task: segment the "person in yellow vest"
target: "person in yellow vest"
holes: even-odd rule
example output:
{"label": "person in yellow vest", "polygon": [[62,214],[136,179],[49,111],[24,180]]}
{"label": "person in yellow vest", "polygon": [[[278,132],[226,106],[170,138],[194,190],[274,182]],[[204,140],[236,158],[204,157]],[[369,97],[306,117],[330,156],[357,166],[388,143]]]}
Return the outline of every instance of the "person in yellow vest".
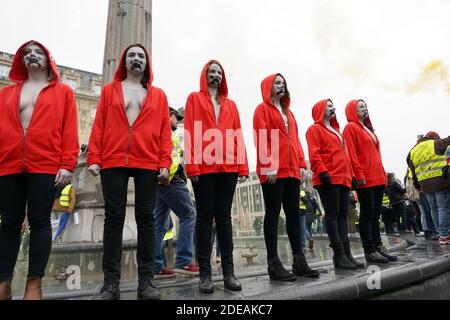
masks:
{"label": "person in yellow vest", "polygon": [[[154,214],[155,220],[155,258],[154,268],[155,278],[165,278],[172,277],[177,273],[194,276],[199,275],[199,268],[194,264],[193,247],[193,238],[196,219],[196,211],[192,201],[191,196],[187,187],[187,180],[184,168],[181,163],[182,151],[178,134],[175,131],[177,130],[179,121],[183,121],[183,117],[179,112],[170,107],[170,117],[172,132],[172,164],[169,175],[169,185],[164,185],[160,184],[158,187]],[[162,242],[166,231],[164,227],[170,212],[172,210],[179,219],[179,229],[176,242],[176,256],[174,269],[169,269],[164,262],[162,255]]]}
{"label": "person in yellow vest", "polygon": [[446,150],[450,145],[450,136],[442,140],[437,133],[431,131],[421,138],[408,155],[407,160],[408,165],[412,172],[414,185],[418,190],[424,192],[431,208],[433,220],[438,229],[440,245],[445,245],[450,244],[450,194],[449,183],[443,176],[443,169],[447,164],[445,154]]}
{"label": "person in yellow vest", "polygon": [[72,214],[74,210],[76,202],[76,191],[72,184],[69,184],[63,188],[61,192],[57,194],[56,198],[55,198],[52,210],[54,215],[56,219],[59,219],[59,226],[57,226],[57,230],[53,240],[57,239],[59,245],[61,244],[67,222],[70,214]]}

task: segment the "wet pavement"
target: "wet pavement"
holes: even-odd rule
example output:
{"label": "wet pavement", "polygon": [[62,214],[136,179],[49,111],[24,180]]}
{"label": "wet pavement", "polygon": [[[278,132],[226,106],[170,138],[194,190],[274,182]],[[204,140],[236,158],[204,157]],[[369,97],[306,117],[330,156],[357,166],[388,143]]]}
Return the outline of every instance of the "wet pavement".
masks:
{"label": "wet pavement", "polygon": [[[243,292],[232,292],[224,289],[221,273],[220,264],[215,264],[215,256],[212,261],[215,294],[201,294],[198,289],[198,277],[193,277],[177,274],[177,278],[156,280],[156,284],[161,290],[163,300],[224,300],[263,299],[276,298],[279,293],[306,291],[329,284],[337,283],[341,280],[361,277],[367,275],[367,269],[351,270],[335,270],[332,264],[332,252],[326,237],[320,236],[315,241],[314,249],[306,253],[306,258],[311,266],[320,270],[321,274],[319,279],[298,278],[296,282],[285,283],[276,281],[271,281],[267,275],[266,254],[263,238],[236,239],[234,255],[236,272],[243,286]],[[45,299],[90,299],[94,293],[102,286],[103,275],[101,270],[102,260],[101,246],[80,250],[72,246],[59,246],[55,244],[47,267],[46,276],[43,282]],[[379,266],[381,270],[400,268],[416,263],[429,261],[450,253],[450,246],[443,247],[437,242],[428,241],[410,236],[406,240],[399,237],[384,237],[385,245],[395,250],[395,254],[399,257],[399,261]],[[137,272],[136,253],[135,249],[128,248],[123,250],[122,269],[121,296],[122,300],[136,300]],[[27,258],[26,247],[21,249],[16,267],[16,274],[13,284],[14,295],[19,298],[26,282]],[[281,237],[279,243],[279,254],[282,261],[288,269],[292,264],[292,257],[289,244],[285,237]],[[362,258],[363,251],[358,237],[352,237],[352,250],[356,258]],[[244,256],[250,253],[257,253],[252,264]],[[173,258],[169,257],[168,263],[170,267],[173,263]]]}

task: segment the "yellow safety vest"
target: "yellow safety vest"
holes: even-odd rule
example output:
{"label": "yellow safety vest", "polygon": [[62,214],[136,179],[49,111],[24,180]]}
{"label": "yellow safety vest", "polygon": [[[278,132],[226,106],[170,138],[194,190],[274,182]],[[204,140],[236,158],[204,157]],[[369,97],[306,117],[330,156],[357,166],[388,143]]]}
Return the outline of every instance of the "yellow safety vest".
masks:
{"label": "yellow safety vest", "polygon": [[389,197],[385,194],[383,196],[383,200],[382,204],[386,206],[390,205],[390,201]]}
{"label": "yellow safety vest", "polygon": [[169,180],[170,181],[171,181],[178,170],[181,162],[181,158],[182,150],[180,146],[180,142],[179,137],[175,132],[172,132],[172,155],[171,153],[172,161],[172,165],[170,169]]}
{"label": "yellow safety vest", "polygon": [[408,179],[412,180],[413,178],[412,171],[408,166],[408,175],[407,173]]}
{"label": "yellow safety vest", "polygon": [[69,184],[62,190],[60,198],[60,202],[61,206],[65,207],[69,207],[70,205],[70,199],[69,195],[70,191],[73,186],[70,184]]}
{"label": "yellow safety vest", "polygon": [[436,154],[434,146],[435,142],[434,140],[428,140],[420,143],[412,149],[410,158],[415,168],[415,172],[419,182],[437,177],[442,176],[442,168],[446,165],[445,156]]}
{"label": "yellow safety vest", "polygon": [[[306,205],[302,202],[304,201],[300,200],[299,209],[306,210]],[[305,191],[301,190],[300,194],[300,198],[305,197],[306,195]]]}

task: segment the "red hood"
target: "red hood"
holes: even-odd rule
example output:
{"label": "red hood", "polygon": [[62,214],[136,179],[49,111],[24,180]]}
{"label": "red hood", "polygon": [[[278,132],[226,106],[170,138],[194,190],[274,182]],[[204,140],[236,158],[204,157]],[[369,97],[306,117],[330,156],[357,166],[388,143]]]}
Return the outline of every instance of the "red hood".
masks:
{"label": "red hood", "polygon": [[[346,113],[347,121],[349,122],[353,122],[361,126],[362,126],[359,120],[357,109],[357,104],[361,101],[365,102],[361,99],[358,100],[353,100],[348,103],[346,107]],[[364,121],[365,126],[369,128],[372,131],[374,131],[373,126],[370,119],[369,115]]]}
{"label": "red hood", "polygon": [[208,72],[209,68],[212,64],[216,64],[220,66],[222,70],[222,73],[223,79],[218,91],[221,96],[227,98],[228,96],[228,89],[225,71],[222,65],[216,60],[210,60],[204,67],[201,74],[200,83],[200,92],[201,92],[208,95],[209,97],[208,82]]}
{"label": "red hood", "polygon": [[287,83],[283,75],[278,73],[279,74],[274,74],[269,76],[262,81],[261,86],[262,95],[263,101],[267,104],[271,105],[273,104],[271,99],[272,93],[272,89],[274,81],[277,76],[281,76],[284,80],[286,85],[286,95],[281,99],[281,103],[283,104],[285,108],[289,108],[290,106],[290,94],[287,85]]}
{"label": "red hood", "polygon": [[58,69],[56,63],[53,58],[50,52],[47,48],[37,41],[31,40],[22,45],[17,51],[15,55],[14,59],[9,76],[10,80],[13,82],[20,82],[28,80],[28,71],[26,67],[23,62],[24,50],[30,43],[34,43],[40,46],[44,51],[47,57],[50,68],[54,74],[54,78],[52,82],[60,82],[60,77]]}
{"label": "red hood", "polygon": [[[323,120],[324,116],[326,112],[326,108],[328,101],[332,101],[329,99],[325,100],[323,100],[315,104],[312,110],[312,116],[315,123],[316,124],[324,125]],[[339,132],[340,130],[340,126],[338,122],[336,117],[335,117],[331,119],[330,123],[333,128]]]}
{"label": "red hood", "polygon": [[125,62],[126,58],[125,54],[131,47],[135,47],[138,46],[145,50],[146,57],[147,63],[147,67],[145,71],[148,80],[147,82],[147,86],[149,89],[152,85],[153,81],[153,74],[151,65],[150,56],[147,49],[143,46],[139,44],[134,44],[129,46],[123,51],[123,52],[114,77],[114,81],[117,82],[121,82],[126,79],[127,75],[127,71]]}

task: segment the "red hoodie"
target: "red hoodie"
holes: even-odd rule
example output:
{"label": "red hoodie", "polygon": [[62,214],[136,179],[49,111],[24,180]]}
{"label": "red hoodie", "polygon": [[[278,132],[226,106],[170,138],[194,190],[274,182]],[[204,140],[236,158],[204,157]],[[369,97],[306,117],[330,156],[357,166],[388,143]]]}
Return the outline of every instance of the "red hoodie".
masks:
{"label": "red hoodie", "polygon": [[353,170],[357,180],[365,180],[366,184],[358,188],[367,188],[377,186],[387,186],[387,181],[386,174],[382,162],[380,147],[380,142],[374,132],[370,117],[366,118],[364,122],[366,127],[370,129],[376,137],[377,143],[375,143],[370,134],[364,129],[362,124],[360,123],[357,111],[357,105],[361,100],[353,100],[347,104],[346,111],[346,115],[348,122],[343,132],[344,138],[347,144]]}
{"label": "red hoodie", "polygon": [[148,52],[146,50],[147,64],[146,76],[148,80],[147,87],[148,92],[142,103],[142,107],[139,116],[131,128],[129,124],[124,103],[124,97],[121,82],[127,78],[127,70],[124,64],[126,58],[125,53],[132,45],[125,50],[122,56],[115,75],[114,81],[104,87],[99,102],[95,119],[90,138],[88,152],[88,165],[98,164],[102,169],[115,168],[133,168],[157,171],[161,168],[170,168],[172,163],[171,156],[172,145],[171,140],[171,129],[168,103],[165,93],[160,89],[152,86],[153,76]]}
{"label": "red hoodie", "polygon": [[[188,177],[191,177],[214,173],[237,173],[241,176],[248,176],[249,174],[247,155],[241,127],[239,113],[235,102],[228,98],[228,88],[224,69],[219,62],[212,60],[205,65],[201,74],[200,83],[200,92],[191,93],[187,100],[185,111],[185,144],[186,170]],[[219,121],[217,125],[214,108],[208,89],[208,71],[211,64],[217,64],[221,67],[223,74],[223,79],[218,91],[221,97]]]}
{"label": "red hoodie", "polygon": [[[289,127],[289,131],[287,131],[283,118],[279,110],[273,104],[271,100],[272,89],[275,78],[279,75],[285,78],[280,74],[273,74],[262,81],[261,86],[263,101],[255,110],[253,121],[255,143],[257,151],[257,173],[262,184],[266,182],[268,173],[277,169],[277,179],[292,177],[300,180],[300,168],[306,169],[306,164],[303,150],[298,135],[298,127],[294,115],[290,110],[290,95],[286,84],[286,94],[281,101],[288,110]],[[277,130],[279,134],[279,143],[271,140],[277,135]]]}
{"label": "red hoodie", "polygon": [[[326,112],[326,107],[329,100],[324,100],[317,103],[313,108],[312,112],[314,123],[308,130],[306,134],[306,138],[308,143],[309,157],[313,174],[313,185],[318,186],[322,185],[319,176],[321,173],[328,172],[331,178],[332,185],[343,185],[351,188],[353,173],[346,143],[343,144],[340,138],[333,132],[326,127],[323,121],[324,116]],[[336,131],[340,133],[340,127],[337,118],[332,118],[330,124]]]}
{"label": "red hoodie", "polygon": [[[10,73],[10,80],[16,83],[5,87],[0,92],[0,176],[24,173],[43,174],[56,174],[62,168],[73,172],[77,164],[79,149],[77,122],[77,108],[75,98],[71,89],[60,82],[60,77],[56,64],[47,48],[35,41],[29,41],[20,47],[15,56]],[[23,62],[24,49],[32,42],[41,46],[47,57],[50,68],[54,76],[47,87],[42,90],[37,100],[26,136],[20,120],[19,111],[20,96],[24,82],[28,80],[28,71]]]}

